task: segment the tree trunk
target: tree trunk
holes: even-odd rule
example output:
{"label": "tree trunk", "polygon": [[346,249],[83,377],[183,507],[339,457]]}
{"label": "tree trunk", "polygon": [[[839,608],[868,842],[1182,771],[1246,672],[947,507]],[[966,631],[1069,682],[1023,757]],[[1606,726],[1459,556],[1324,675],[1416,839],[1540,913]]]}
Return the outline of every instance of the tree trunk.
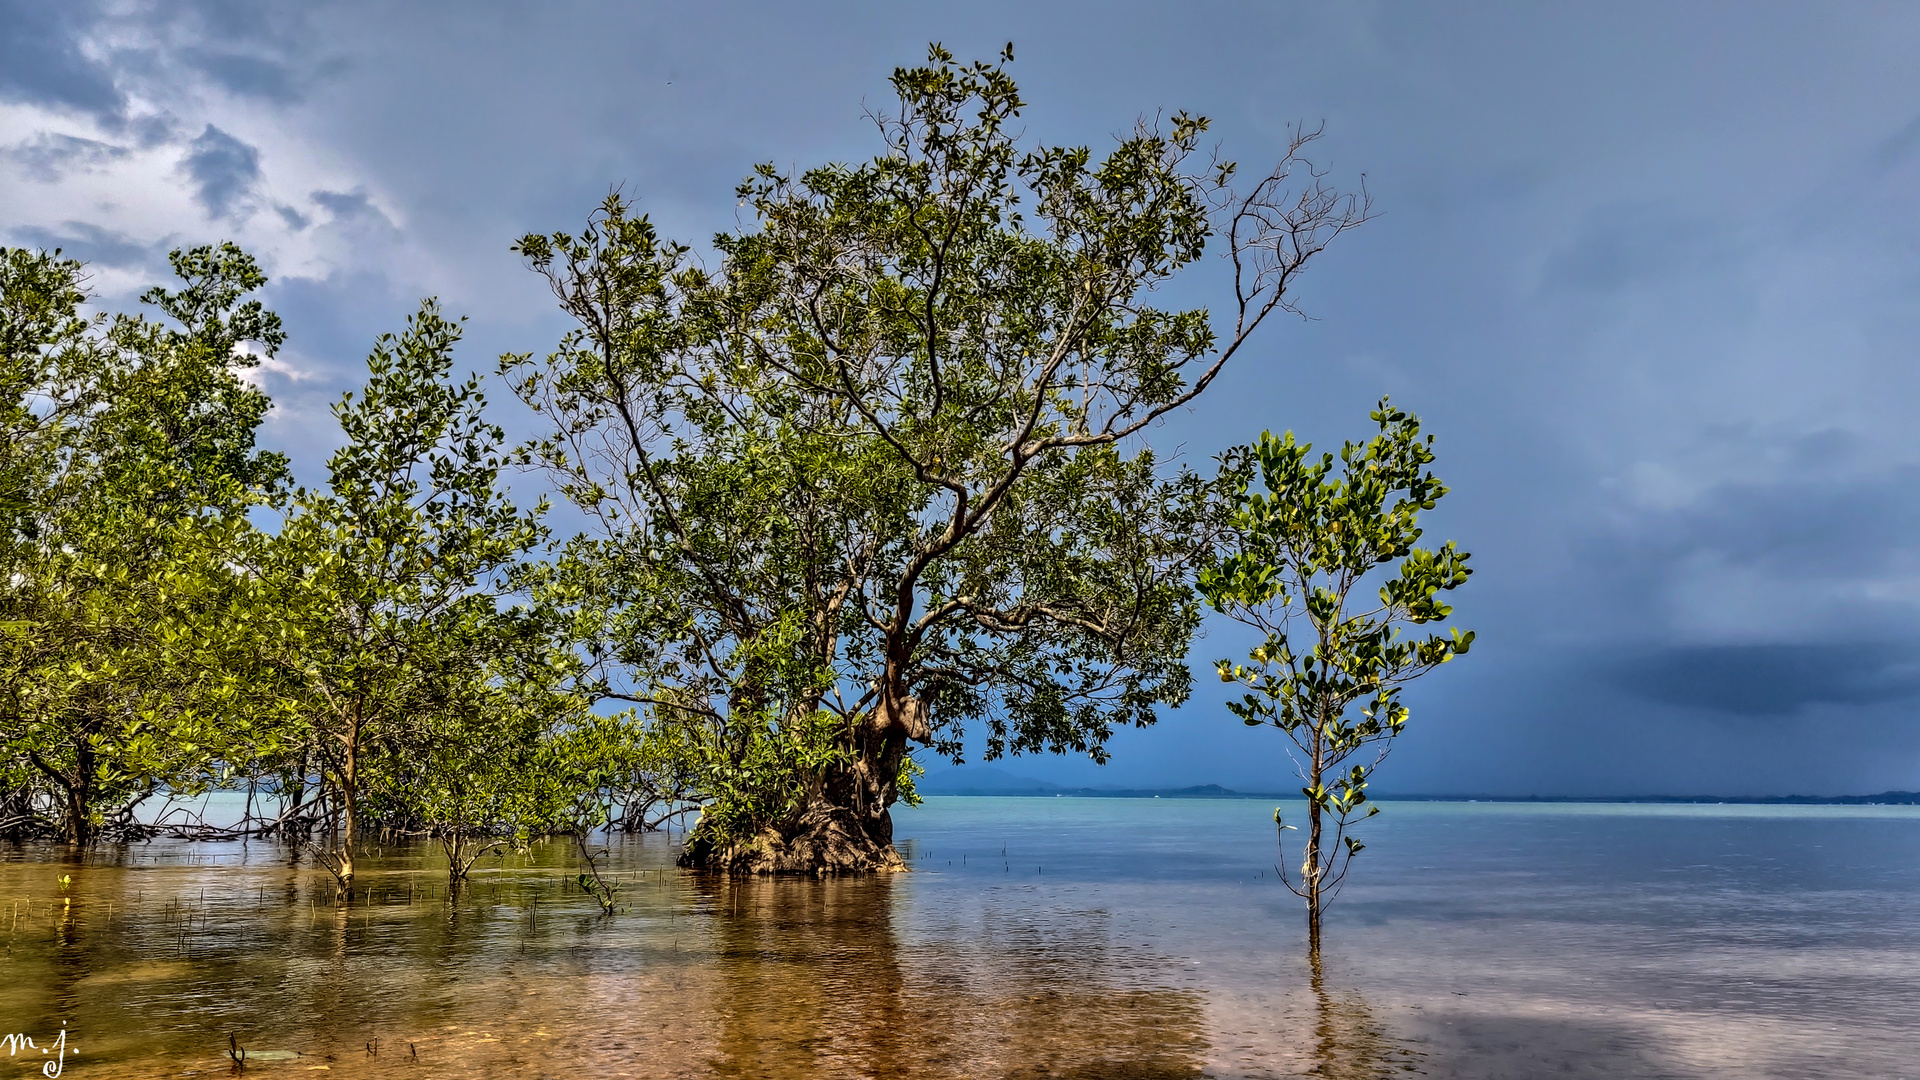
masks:
{"label": "tree trunk", "polygon": [[[283,808],[278,824],[273,831],[278,833],[283,838],[290,836],[299,820],[307,793],[307,777],[310,764],[310,752],[303,749],[296,777],[294,792],[290,803]],[[301,840],[305,838],[310,829],[303,827],[300,831]]]}
{"label": "tree trunk", "polygon": [[336,839],[337,847],[330,860],[330,868],[336,877],[338,898],[351,902],[354,898],[355,868],[353,855],[357,829],[357,747],[358,723],[349,730],[351,735],[343,754],[340,780],[341,808],[340,828]]}
{"label": "tree trunk", "polygon": [[467,880],[470,863],[464,860],[465,850],[465,838],[462,830],[456,827],[442,841],[449,861],[448,872],[448,885],[450,893],[459,891],[460,886]]}
{"label": "tree trunk", "polygon": [[68,804],[65,817],[63,841],[74,846],[86,846],[92,837],[84,781],[80,781],[67,788]]}
{"label": "tree trunk", "polygon": [[882,704],[867,722],[856,725],[852,761],[828,769],[813,788],[806,804],[793,820],[762,829],[756,836],[723,844],[696,825],[678,862],[683,867],[737,874],[857,874],[907,870],[894,847],[890,808],[897,799],[897,780],[910,740],[925,742],[932,738],[924,704],[911,696]]}
{"label": "tree trunk", "polygon": [[[1318,799],[1310,795],[1308,809],[1309,827],[1302,871],[1308,909],[1310,947],[1317,953],[1320,939],[1322,895],[1324,872],[1322,849],[1323,829],[1323,811]],[[1323,739],[1316,729],[1311,767],[1310,787],[1315,793],[1321,790],[1325,771]]]}
{"label": "tree trunk", "polygon": [[1307,901],[1310,943],[1317,949],[1320,931],[1322,868],[1321,844],[1322,834],[1322,818],[1321,809],[1317,802],[1309,802],[1309,829],[1302,870]]}
{"label": "tree trunk", "polygon": [[450,829],[447,834],[442,836],[441,841],[449,859],[448,876],[450,892],[456,892],[467,883],[472,866],[483,856],[502,847],[502,843],[477,840],[464,826],[462,822]]}
{"label": "tree trunk", "polygon": [[92,843],[94,835],[90,814],[92,802],[92,782],[95,761],[90,741],[83,736],[75,740],[75,763],[72,778],[48,763],[36,752],[28,751],[29,761],[57,785],[63,797],[60,838],[63,843],[83,847]]}

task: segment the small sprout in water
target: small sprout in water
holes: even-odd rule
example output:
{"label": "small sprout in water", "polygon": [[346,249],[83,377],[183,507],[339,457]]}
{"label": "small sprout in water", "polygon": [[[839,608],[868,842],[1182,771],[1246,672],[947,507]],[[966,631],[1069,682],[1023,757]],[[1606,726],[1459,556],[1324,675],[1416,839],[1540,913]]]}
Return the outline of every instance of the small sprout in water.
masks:
{"label": "small sprout in water", "polygon": [[63,893],[69,890],[72,880],[70,875],[63,875],[57,879]]}

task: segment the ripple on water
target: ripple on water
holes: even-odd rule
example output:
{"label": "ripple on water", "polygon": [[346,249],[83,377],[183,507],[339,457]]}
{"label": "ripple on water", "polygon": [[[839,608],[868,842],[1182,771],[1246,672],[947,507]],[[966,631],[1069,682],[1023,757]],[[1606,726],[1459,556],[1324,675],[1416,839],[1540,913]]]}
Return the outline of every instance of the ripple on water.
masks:
{"label": "ripple on water", "polygon": [[1305,960],[1297,903],[1276,886],[1268,803],[1170,800],[934,799],[898,819],[912,874],[862,880],[730,881],[676,871],[671,837],[613,841],[623,912],[608,920],[572,887],[573,851],[544,844],[479,869],[462,897],[448,900],[437,849],[387,845],[368,853],[363,901],[336,908],[325,873],[273,845],[157,844],[102,851],[77,864],[41,848],[0,852],[0,910],[11,935],[0,999],[5,1028],[44,1043],[67,1022],[75,1078],[228,1073],[229,1032],[262,1072],[327,1067],[356,1076],[906,1077],[1471,1076],[1894,1076],[1920,1053],[1909,1010],[1920,982],[1920,813],[1725,809],[1389,804],[1328,923],[1328,951],[1318,971]]}

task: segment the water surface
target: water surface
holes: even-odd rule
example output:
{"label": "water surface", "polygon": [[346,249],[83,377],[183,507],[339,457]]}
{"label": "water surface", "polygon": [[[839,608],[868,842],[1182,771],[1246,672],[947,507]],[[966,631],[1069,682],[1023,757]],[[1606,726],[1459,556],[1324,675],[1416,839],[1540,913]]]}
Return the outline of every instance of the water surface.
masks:
{"label": "water surface", "polygon": [[0,1045],[0,1077],[38,1075],[65,1022],[73,1078],[227,1074],[229,1033],[252,1053],[250,1076],[326,1070],[355,1076],[948,1077],[1919,1077],[1920,808],[1393,803],[1367,826],[1368,847],[1329,916],[1321,970],[1308,965],[1300,904],[1274,881],[1273,804],[1255,801],[952,798],[896,815],[911,874],[863,880],[737,881],[690,876],[672,868],[677,836],[612,841],[622,912],[608,919],[570,883],[580,860],[564,843],[480,863],[465,896],[449,901],[437,849],[393,846],[369,852],[363,901],[340,910],[325,872],[273,845],[159,843],[98,851],[80,863],[39,848],[0,850],[0,917],[8,920],[0,1028],[36,1041]]}

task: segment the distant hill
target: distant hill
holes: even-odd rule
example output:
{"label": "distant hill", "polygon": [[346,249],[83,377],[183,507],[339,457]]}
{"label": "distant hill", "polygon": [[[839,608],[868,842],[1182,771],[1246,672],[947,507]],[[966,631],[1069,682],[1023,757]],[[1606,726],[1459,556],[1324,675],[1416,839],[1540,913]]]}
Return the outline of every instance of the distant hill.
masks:
{"label": "distant hill", "polygon": [[1876,794],[1824,796],[1818,795],[1752,796],[1694,795],[1583,796],[1437,795],[1379,795],[1379,799],[1399,801],[1439,801],[1675,804],[1826,805],[1920,805],[1920,792],[1902,791],[1888,791]]}
{"label": "distant hill", "polygon": [[1061,785],[1028,777],[1012,775],[996,768],[983,766],[951,766],[931,769],[915,785],[922,794],[986,794],[999,795],[1022,794],[1052,794],[1066,790]]}
{"label": "distant hill", "polygon": [[[1229,789],[1217,784],[1153,788],[1076,787],[1009,773],[993,767],[963,766],[929,771],[916,786],[921,794],[951,796],[1232,799],[1287,799],[1300,797],[1297,790],[1285,792],[1252,792]],[[1379,794],[1377,798],[1388,801],[1472,801],[1485,802],[1814,805],[1920,805],[1920,792],[1889,791],[1876,794],[1829,796],[1797,795],[1778,796],[1656,795],[1622,796],[1523,796],[1480,794]]]}
{"label": "distant hill", "polygon": [[1133,798],[1156,797],[1191,798],[1266,798],[1286,796],[1232,790],[1213,784],[1174,788],[1075,787],[1008,773],[992,767],[962,766],[930,772],[915,785],[921,794],[934,795],[1057,797],[1110,797]]}

